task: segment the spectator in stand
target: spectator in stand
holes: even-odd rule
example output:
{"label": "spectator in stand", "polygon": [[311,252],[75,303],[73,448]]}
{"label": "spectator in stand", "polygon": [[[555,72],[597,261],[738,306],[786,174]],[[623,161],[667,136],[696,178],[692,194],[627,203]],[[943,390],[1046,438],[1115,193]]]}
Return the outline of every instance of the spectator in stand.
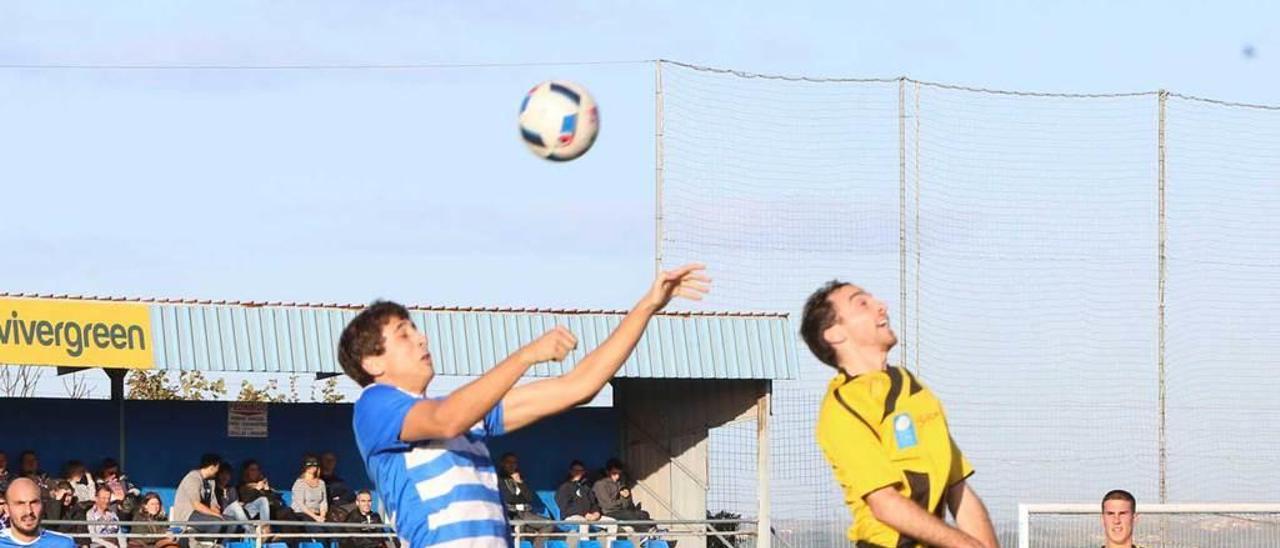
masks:
{"label": "spectator in stand", "polygon": [[111,490],[105,487],[99,487],[95,493],[94,504],[87,513],[86,520],[92,524],[88,526],[89,534],[94,535],[90,539],[90,546],[94,548],[124,548],[123,539],[120,535],[120,527],[117,522],[120,521],[117,515],[111,508]]}
{"label": "spectator in stand", "polygon": [[186,474],[176,489],[173,514],[173,521],[211,522],[207,524],[197,524],[189,526],[200,533],[219,534],[230,531],[220,522],[224,521],[211,490],[209,480],[213,478],[222,462],[221,458],[215,454],[206,454],[201,457],[199,466]]}
{"label": "spectator in stand", "polygon": [[[499,491],[509,520],[544,520],[548,518],[533,511],[534,491],[527,486],[522,477],[519,467],[518,458],[515,453],[509,452],[502,456],[500,461],[499,478]],[[538,534],[546,534],[555,531],[554,525],[548,524],[538,525],[526,524],[521,527],[522,531]],[[535,548],[543,548],[549,537],[543,536],[536,536],[532,538]]]}
{"label": "spectator in stand", "polygon": [[[386,531],[385,527],[380,525],[384,523],[380,515],[372,510],[372,496],[370,490],[364,489],[355,493],[355,510],[349,513],[344,520],[347,523],[356,523],[365,524],[370,526],[359,529],[359,533],[381,533]],[[345,538],[340,541],[340,548],[393,548],[393,544],[388,539],[368,537]]]}
{"label": "spectator in stand", "polygon": [[22,478],[12,480],[5,491],[5,498],[8,505],[11,518],[11,527],[0,532],[0,548],[74,548],[75,544],[70,538],[63,534],[46,530],[41,527],[43,511],[43,503],[41,489],[34,481]]}
{"label": "spectator in stand", "polygon": [[334,452],[325,452],[320,457],[320,477],[325,482],[331,513],[336,509],[342,509],[341,519],[345,519],[345,514],[354,510],[356,494],[337,473],[338,458]]}
{"label": "spectator in stand", "polygon": [[[581,461],[575,460],[570,465],[568,478],[558,488],[556,494],[556,501],[561,513],[561,520],[570,521],[593,522],[611,522],[615,520],[603,515],[594,495],[590,484],[587,479],[585,466]],[[585,537],[590,528],[589,523],[583,523],[579,528],[579,535],[568,535],[566,540],[570,548],[577,548],[580,539]],[[602,525],[611,535],[616,532],[616,526],[610,525]],[[608,542],[613,542],[611,537]]]}
{"label": "spectator in stand", "polygon": [[7,453],[0,451],[0,491],[6,489],[9,482],[12,478],[11,478],[8,466],[8,458]]}
{"label": "spectator in stand", "polygon": [[7,501],[3,492],[4,491],[0,491],[0,530],[8,528],[10,524],[7,507]]}
{"label": "spectator in stand", "polygon": [[[309,455],[304,458],[301,474],[292,486],[292,509],[302,517],[317,523],[323,523],[327,520],[328,508],[328,499],[324,483],[320,476],[319,460],[313,456]],[[307,526],[307,530],[317,532],[321,530],[319,527]]]}
{"label": "spectator in stand", "polygon": [[[73,486],[67,480],[58,480],[53,482],[50,488],[50,498],[42,500],[42,520],[51,520],[84,521],[89,505],[93,504],[93,499],[82,502],[75,496]],[[50,525],[48,529],[67,534],[87,533],[87,528],[82,525]]]}
{"label": "spectator in stand", "polygon": [[[168,518],[163,512],[162,503],[159,495],[154,492],[148,492],[141,497],[136,514],[132,516],[131,520],[137,522],[149,522],[141,525],[135,525],[130,528],[130,534],[163,535],[169,533]],[[176,548],[180,545],[172,536],[163,537],[131,538],[127,542],[128,548]]]}
{"label": "spectator in stand", "polygon": [[64,465],[63,479],[70,483],[77,501],[94,501],[96,497],[97,486],[96,482],[82,462],[78,460],[71,460]]}
{"label": "spectator in stand", "polygon": [[24,477],[33,480],[41,488],[42,492],[47,492],[49,488],[49,477],[39,466],[39,460],[35,450],[23,450],[19,457],[19,477]]}
{"label": "spectator in stand", "polygon": [[112,506],[118,515],[132,515],[136,510],[140,500],[141,492],[122,472],[119,465],[114,459],[106,458],[101,464],[97,481],[98,485],[106,487],[112,491]]}
{"label": "spectator in stand", "polygon": [[[593,489],[596,499],[604,515],[619,521],[646,521],[651,519],[650,514],[635,504],[631,496],[630,481],[624,477],[623,463],[615,458],[608,461],[605,470],[605,476],[595,482]],[[626,527],[650,532],[654,529],[654,525],[640,525]]]}
{"label": "spectator in stand", "polygon": [[[266,519],[270,512],[269,503],[267,497],[259,497],[246,504],[240,500],[238,490],[231,485],[232,473],[231,466],[225,462],[220,465],[217,473],[214,478],[212,491],[219,507],[222,509],[222,516],[230,520],[241,522],[247,522],[253,519]],[[253,526],[246,523],[240,526],[245,533],[253,534]]]}

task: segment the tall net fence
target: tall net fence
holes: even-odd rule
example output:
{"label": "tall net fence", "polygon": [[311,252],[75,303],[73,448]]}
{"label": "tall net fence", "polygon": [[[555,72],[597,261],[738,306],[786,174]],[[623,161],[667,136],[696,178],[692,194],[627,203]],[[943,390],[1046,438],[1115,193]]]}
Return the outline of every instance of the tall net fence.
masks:
{"label": "tall net fence", "polygon": [[[797,317],[807,294],[831,277],[847,278],[887,300],[901,342],[889,360],[915,370],[945,402],[953,434],[978,471],[971,481],[989,505],[1003,543],[1015,541],[1018,502],[1094,501],[1111,488],[1129,488],[1142,502],[1264,501],[1280,487],[1280,476],[1267,470],[1280,456],[1276,376],[1267,374],[1280,343],[1280,219],[1280,110],[1220,103],[1159,92],[1101,95],[1010,93],[903,80],[803,79],[772,77],[662,62],[659,69],[660,258],[665,265],[698,259],[713,266],[717,290],[698,307],[782,311]],[[817,406],[831,372],[801,348],[802,377],[775,385],[771,489],[776,535],[792,547],[839,544],[850,519],[813,435]]]}

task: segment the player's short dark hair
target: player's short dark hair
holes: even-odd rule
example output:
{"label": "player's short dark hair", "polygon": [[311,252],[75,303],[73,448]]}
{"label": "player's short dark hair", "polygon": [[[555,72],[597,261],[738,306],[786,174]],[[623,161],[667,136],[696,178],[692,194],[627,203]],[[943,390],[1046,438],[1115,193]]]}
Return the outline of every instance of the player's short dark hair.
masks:
{"label": "player's short dark hair", "polygon": [[803,308],[800,331],[803,339],[815,357],[825,364],[834,368],[838,367],[835,349],[826,340],[823,334],[835,321],[835,313],[834,308],[829,298],[833,291],[851,284],[838,280],[831,280],[812,293],[808,298]]}
{"label": "player's short dark hair", "polygon": [[340,337],[338,347],[338,360],[344,372],[359,385],[363,387],[372,383],[374,379],[362,366],[363,358],[382,355],[385,351],[382,329],[391,319],[409,319],[409,314],[406,308],[394,302],[378,300],[363,310],[347,324]]}
{"label": "player's short dark hair", "polygon": [[1130,502],[1131,512],[1136,513],[1136,500],[1134,496],[1126,490],[1118,489],[1114,489],[1105,494],[1102,500],[1103,509],[1105,510],[1105,502],[1112,500],[1124,500]]}
{"label": "player's short dark hair", "polygon": [[212,453],[206,453],[201,456],[200,461],[199,469],[203,469],[216,466],[221,466],[223,460],[219,455]]}

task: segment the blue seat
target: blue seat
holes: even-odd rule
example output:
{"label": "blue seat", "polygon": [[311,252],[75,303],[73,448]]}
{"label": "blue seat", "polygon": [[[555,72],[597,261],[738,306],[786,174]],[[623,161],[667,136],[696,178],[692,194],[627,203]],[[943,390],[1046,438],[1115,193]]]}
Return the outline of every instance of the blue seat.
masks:
{"label": "blue seat", "polygon": [[270,543],[263,544],[264,548],[288,548],[287,544],[283,542],[274,542]]}
{"label": "blue seat", "polygon": [[520,542],[520,548],[533,548],[533,543],[528,540],[523,540],[523,538]]}
{"label": "blue seat", "polygon": [[323,543],[319,542],[311,541],[301,542],[298,544],[298,548],[325,548]]}
{"label": "blue seat", "polygon": [[631,541],[623,539],[619,539],[614,541],[611,545],[612,548],[635,548],[635,545]]}
{"label": "blue seat", "polygon": [[225,544],[225,548],[254,548],[254,543],[250,541],[239,540],[241,541],[232,541]]}
{"label": "blue seat", "polygon": [[546,542],[545,548],[568,548],[568,545],[566,541],[558,539],[551,539]]}
{"label": "blue seat", "polygon": [[643,544],[644,548],[671,548],[668,542],[661,539],[653,539]]}
{"label": "blue seat", "polygon": [[592,539],[587,540],[583,540],[578,543],[578,548],[603,548],[602,542],[598,540]]}

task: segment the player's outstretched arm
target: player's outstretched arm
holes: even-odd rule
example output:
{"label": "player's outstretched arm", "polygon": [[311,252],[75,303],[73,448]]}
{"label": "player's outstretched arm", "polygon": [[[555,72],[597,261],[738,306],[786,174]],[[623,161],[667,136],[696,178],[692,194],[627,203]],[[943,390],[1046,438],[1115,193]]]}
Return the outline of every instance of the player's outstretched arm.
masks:
{"label": "player's outstretched arm", "polygon": [[987,510],[985,506],[974,490],[964,481],[960,481],[949,488],[946,495],[947,503],[959,529],[982,542],[987,546],[993,548],[998,547],[996,535]]}
{"label": "player's outstretched arm", "polygon": [[415,403],[407,415],[401,428],[400,439],[407,442],[429,439],[447,439],[460,435],[482,420],[507,393],[528,368],[534,364],[549,361],[561,361],[577,344],[575,337],[564,327],[556,327],[517,351],[479,378],[465,385],[442,400],[423,400]]}
{"label": "player's outstretched arm", "polygon": [[905,535],[916,539],[925,545],[952,548],[993,548],[957,528],[952,527],[937,517],[927,512],[916,503],[902,496],[894,487],[890,486],[871,492],[865,498],[876,519]]}
{"label": "player's outstretched arm", "polygon": [[614,376],[633,350],[651,317],[665,306],[676,296],[697,300],[708,290],[710,279],[703,275],[704,265],[691,264],[660,274],[648,292],[625,317],[621,323],[600,346],[583,358],[573,370],[559,377],[536,382],[514,388],[503,401],[504,429],[509,432],[524,427],[544,417],[555,414],[590,400]]}

